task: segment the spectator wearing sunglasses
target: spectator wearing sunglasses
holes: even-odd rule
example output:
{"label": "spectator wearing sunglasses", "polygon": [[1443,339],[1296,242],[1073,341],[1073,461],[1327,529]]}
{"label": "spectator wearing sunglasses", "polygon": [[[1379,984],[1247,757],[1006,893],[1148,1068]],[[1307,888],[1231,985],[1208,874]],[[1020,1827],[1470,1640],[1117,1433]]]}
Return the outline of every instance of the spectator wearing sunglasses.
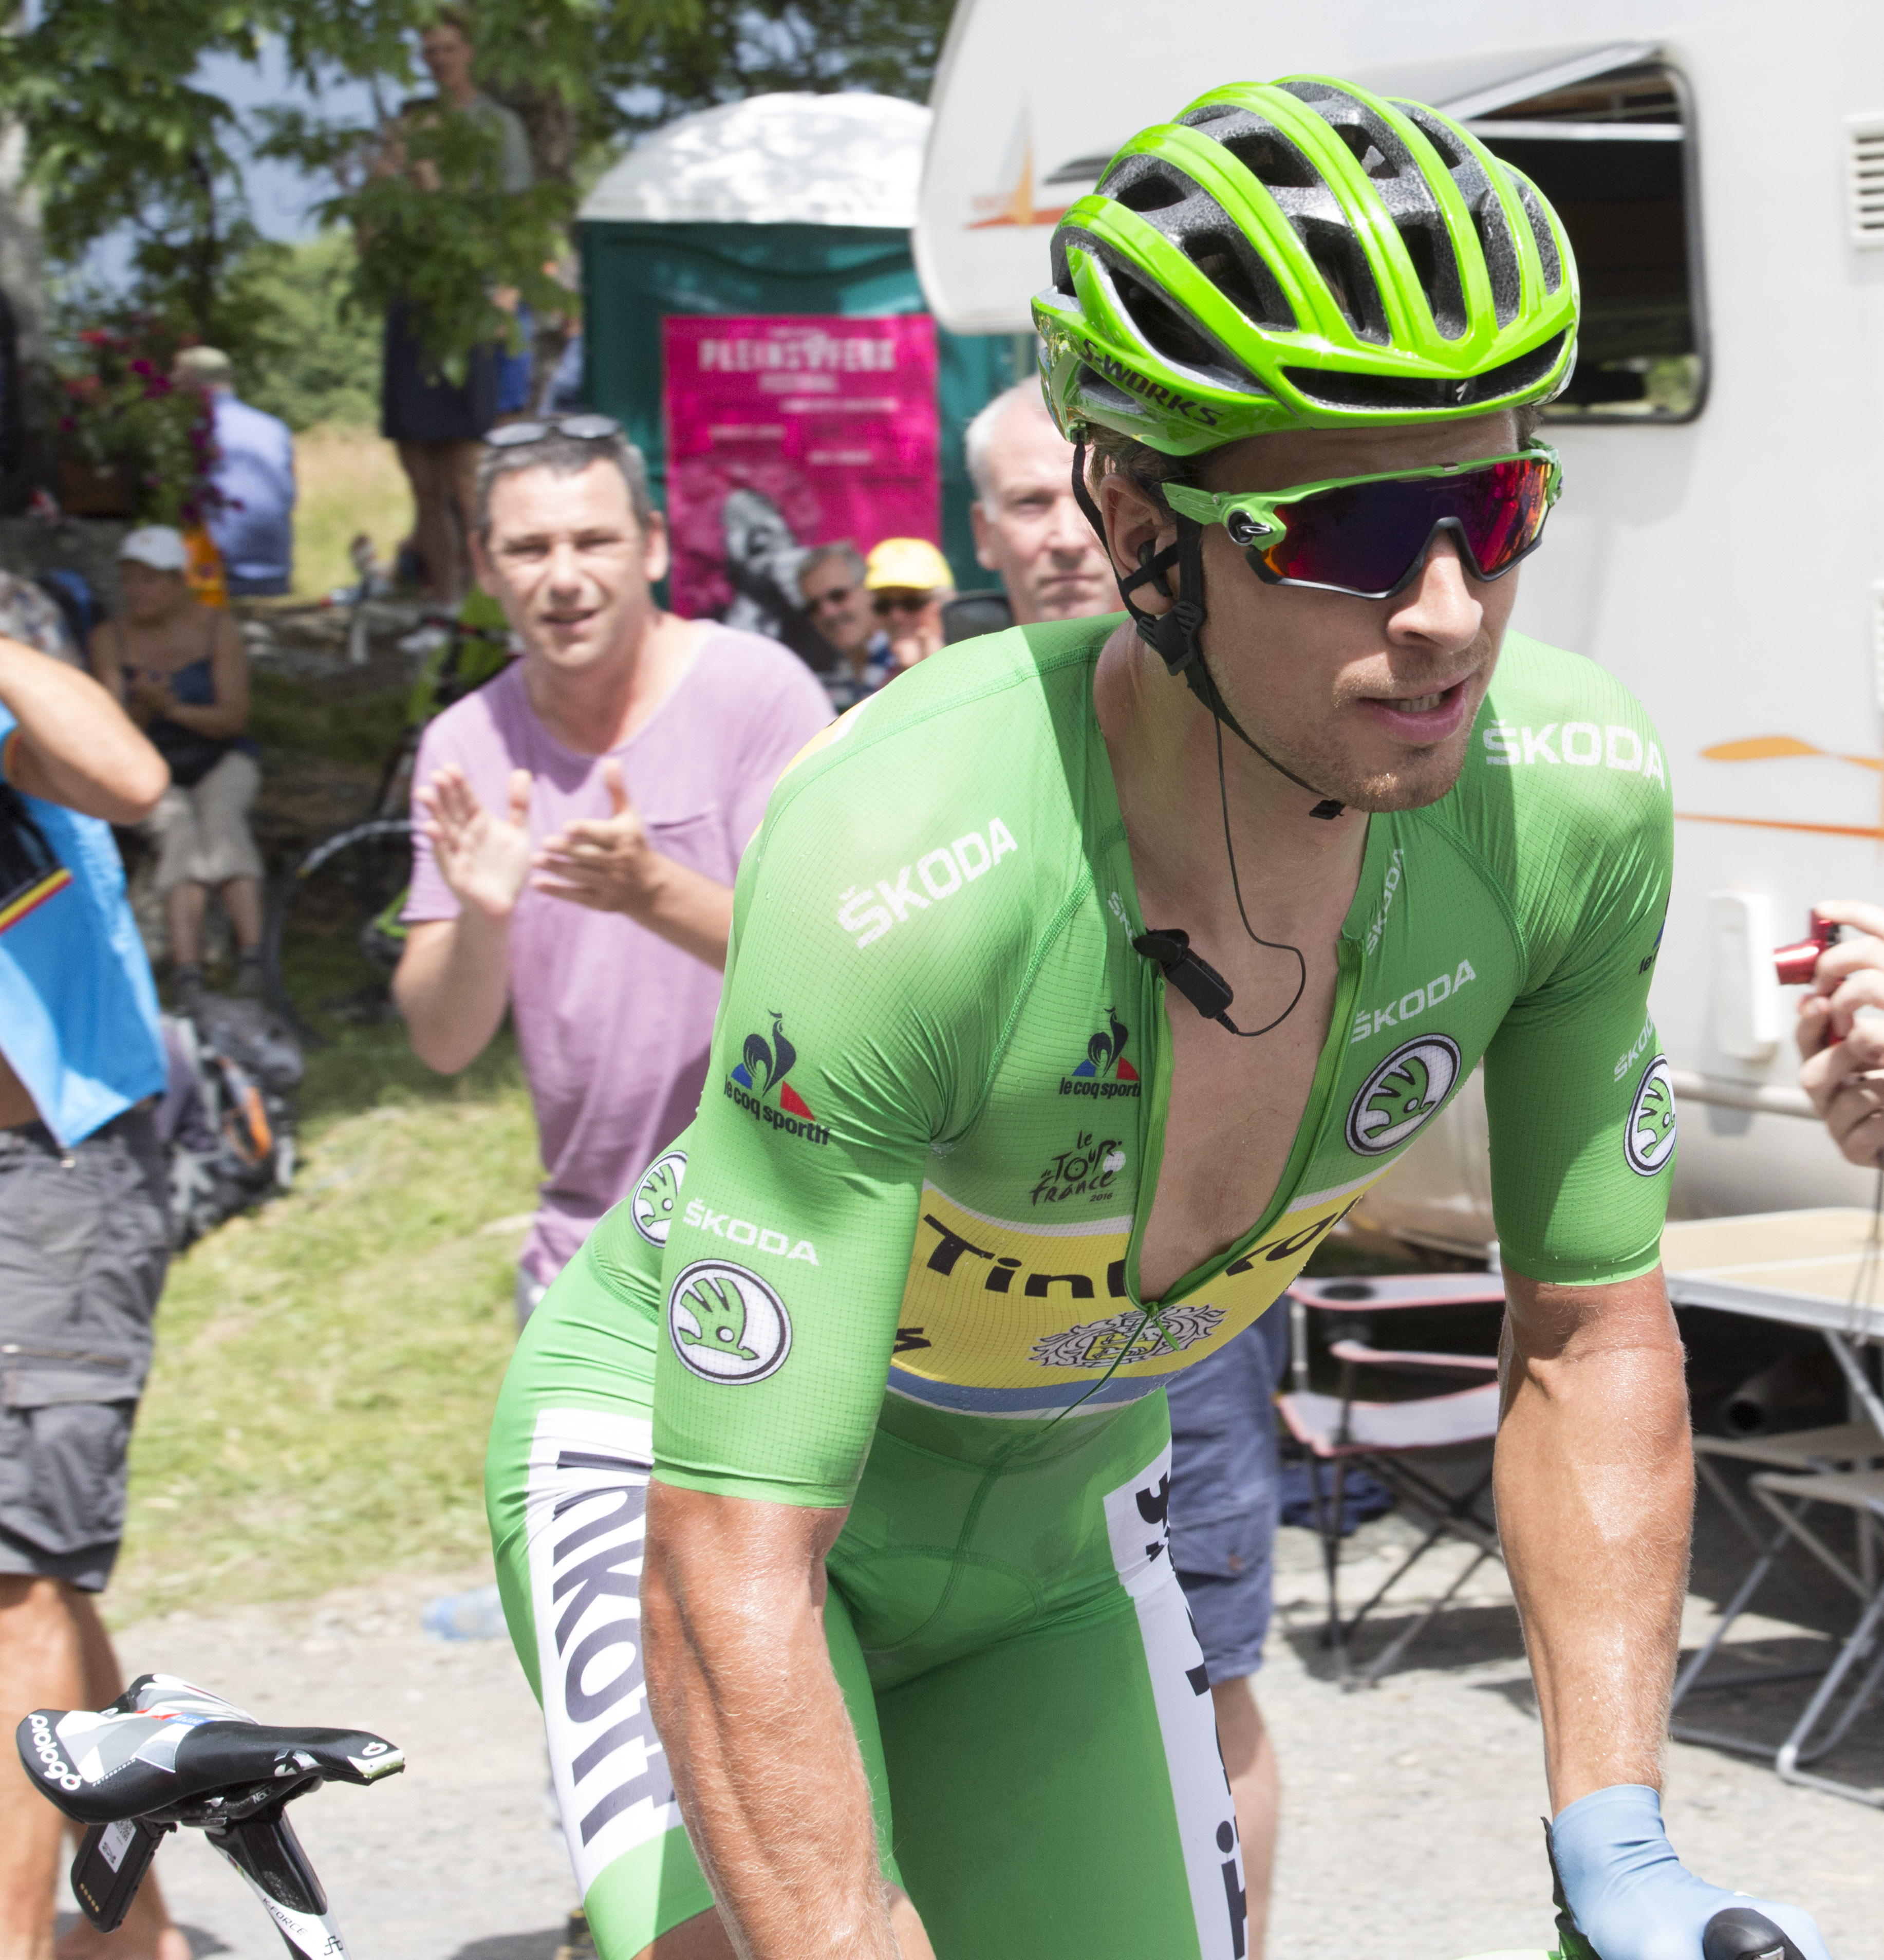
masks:
{"label": "spectator wearing sunglasses", "polygon": [[[33,1709],[103,1707],[122,1691],[124,1680],[93,1602],[109,1581],[123,1526],[128,1441],[152,1353],[154,1319],[169,1256],[168,1179],[152,1115],[167,1076],[152,976],[125,897],[123,870],[107,826],[135,824],[155,809],[170,780],[161,756],[102,686],[66,662],[8,637],[0,639],[0,1732],[8,1738]],[[0,1952],[51,1955],[62,1855],[62,1820],[30,1783],[11,1748],[0,1761]],[[110,1946],[138,1960],[187,1960],[189,1948],[147,1882]]]}
{"label": "spectator wearing sunglasses", "polygon": [[887,636],[893,671],[902,671],[936,653],[946,643],[942,609],[956,597],[951,569],[938,548],[925,539],[899,536],[883,540],[871,550],[867,561],[864,582],[875,618]]}
{"label": "spectator wearing sunglasses", "polygon": [[642,458],[606,416],[501,425],[486,439],[476,482],[473,552],[480,581],[499,601],[524,653],[499,676],[441,715],[427,730],[415,769],[415,873],[404,916],[412,927],[393,987],[418,1056],[444,1074],[466,1068],[512,1015],[538,1122],[546,1179],[517,1282],[520,1322],[599,1217],[678,1134],[699,1101],[731,918],[734,874],[777,777],[831,714],[823,688],[800,660],[776,641],[661,609],[651,590],[668,568],[667,530],[650,501]]}
{"label": "spectator wearing sunglasses", "polygon": [[813,548],[806,554],[797,577],[807,618],[839,656],[839,663],[821,676],[836,711],[842,713],[874,691],[895,673],[889,635],[878,624],[866,582],[866,562],[853,543],[848,540]]}

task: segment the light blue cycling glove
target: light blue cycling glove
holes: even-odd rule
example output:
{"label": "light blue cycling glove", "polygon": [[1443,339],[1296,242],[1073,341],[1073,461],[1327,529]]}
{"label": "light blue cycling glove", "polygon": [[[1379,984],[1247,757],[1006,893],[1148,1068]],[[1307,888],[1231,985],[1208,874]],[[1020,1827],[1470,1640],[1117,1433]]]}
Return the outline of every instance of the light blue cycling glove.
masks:
{"label": "light blue cycling glove", "polygon": [[1781,1930],[1804,1960],[1831,1960],[1825,1942],[1812,1917],[1802,1910],[1730,1892],[1700,1880],[1682,1866],[1668,1841],[1656,1790],[1628,1783],[1599,1790],[1566,1807],[1550,1826],[1551,1847],[1564,1899],[1577,1927],[1602,1960],[1702,1960],[1704,1931],[1712,1917],[1730,1905],[1752,1908]]}

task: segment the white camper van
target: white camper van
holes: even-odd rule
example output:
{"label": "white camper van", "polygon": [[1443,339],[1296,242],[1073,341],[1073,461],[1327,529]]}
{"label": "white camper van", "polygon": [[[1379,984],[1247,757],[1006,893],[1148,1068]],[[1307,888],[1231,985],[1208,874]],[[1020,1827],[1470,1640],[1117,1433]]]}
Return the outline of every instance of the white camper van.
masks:
{"label": "white camper van", "polygon": [[[1884,8],[1853,0],[1812,0],[1784,23],[1744,0],[1687,1],[1661,16],[1640,0],[1586,0],[1571,44],[1536,0],[1283,7],[1272,0],[961,0],[938,72],[915,244],[918,272],[937,317],[959,332],[1025,332],[1032,292],[1046,284],[1050,228],[1128,136],[1221,81],[1320,72],[1443,108],[1536,180],[1558,208],[1577,252],[1586,310],[1577,375],[1548,416],[1566,482],[1545,549],[1523,568],[1516,628],[1595,658],[1637,692],[1657,723],[1677,816],[1675,890],[1652,998],[1682,1108],[1675,1217],[1869,1202],[1873,1179],[1839,1158],[1796,1086],[1792,1001],[1774,978],[1771,947],[1802,936],[1815,899],[1879,896],[1884,803]],[[1459,1099],[1373,1197],[1369,1222],[1419,1242],[1481,1250],[1492,1236],[1482,1100],[1475,1090]],[[1524,735],[1526,767],[1609,764],[1575,727]]]}

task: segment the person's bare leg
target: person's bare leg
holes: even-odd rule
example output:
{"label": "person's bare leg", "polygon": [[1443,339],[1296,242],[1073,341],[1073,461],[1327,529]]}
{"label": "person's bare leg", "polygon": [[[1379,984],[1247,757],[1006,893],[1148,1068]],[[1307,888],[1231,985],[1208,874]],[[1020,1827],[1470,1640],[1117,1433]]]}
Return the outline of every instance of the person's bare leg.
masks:
{"label": "person's bare leg", "polygon": [[0,1576],[0,1960],[51,1960],[56,1888],[65,1826],[62,1815],[30,1781],[11,1743],[18,1724],[36,1708],[82,1706],[84,1676],[80,1639],[65,1597],[72,1589],[51,1578]]}
{"label": "person's bare leg", "polygon": [[203,931],[207,901],[206,889],[195,881],[186,880],[172,887],[166,901],[173,965],[201,967],[202,957]]}
{"label": "person's bare leg", "polygon": [[[637,1957],[637,1960],[736,1960],[735,1952],[716,1909],[709,1909],[659,1936]],[[890,1916],[902,1960],[935,1960],[934,1952],[913,1904],[901,1889],[892,1888]]]}
{"label": "person's bare leg", "polygon": [[240,952],[246,954],[259,950],[263,936],[263,901],[260,881],[250,877],[228,879],[220,888],[220,895],[232,924]]}
{"label": "person's bare leg", "polygon": [[[105,1936],[83,1920],[57,1943],[56,1960],[190,1960],[188,1939],[169,1918],[154,1869],[146,1877],[119,1930]],[[75,1592],[71,1599],[72,1616],[81,1655],[83,1681],[81,1697],[75,1705],[97,1709],[107,1705],[123,1691],[125,1682],[110,1639],[89,1596]]]}
{"label": "person's bare leg", "polygon": [[414,536],[423,567],[422,596],[431,600],[451,605],[455,549],[447,481],[441,469],[439,452],[446,444],[403,440],[397,444],[399,459],[411,484],[415,508]]}
{"label": "person's bare leg", "polygon": [[478,466],[483,445],[480,441],[468,441],[444,445],[444,475],[448,486],[449,499],[454,517],[452,604],[457,604],[469,587],[473,577],[468,541],[475,527],[475,490]]}
{"label": "person's bare leg", "polygon": [[1242,1676],[1211,1685],[1219,1739],[1236,1813],[1246,1888],[1248,1960],[1263,1960],[1279,1818],[1279,1777],[1273,1745],[1255,1696],[1253,1676]]}

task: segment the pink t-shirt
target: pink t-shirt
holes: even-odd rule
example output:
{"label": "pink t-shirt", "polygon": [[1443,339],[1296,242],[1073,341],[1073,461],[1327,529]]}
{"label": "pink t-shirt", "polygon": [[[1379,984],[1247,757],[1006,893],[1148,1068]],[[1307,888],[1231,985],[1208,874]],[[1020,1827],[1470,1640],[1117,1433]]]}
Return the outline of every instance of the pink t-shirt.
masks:
{"label": "pink t-shirt", "polygon": [[[546,1180],[521,1264],[539,1281],[552,1279],[602,1215],[692,1118],[704,1082],[721,975],[632,920],[526,889],[513,916],[509,954],[511,1010],[536,1115]],[[826,690],[796,657],[769,639],[715,627],[668,698],[629,741],[610,752],[655,850],[729,886],[775,782],[791,757],[831,717]],[[487,810],[504,810],[510,772],[523,767],[535,778],[529,813],[532,838],[539,841],[573,819],[610,815],[600,756],[574,753],[548,734],[528,705],[521,661],[440,716],[424,734],[414,780],[424,784],[445,762],[457,762]],[[453,918],[460,911],[422,835],[415,837],[414,877],[404,918],[413,922]]]}

